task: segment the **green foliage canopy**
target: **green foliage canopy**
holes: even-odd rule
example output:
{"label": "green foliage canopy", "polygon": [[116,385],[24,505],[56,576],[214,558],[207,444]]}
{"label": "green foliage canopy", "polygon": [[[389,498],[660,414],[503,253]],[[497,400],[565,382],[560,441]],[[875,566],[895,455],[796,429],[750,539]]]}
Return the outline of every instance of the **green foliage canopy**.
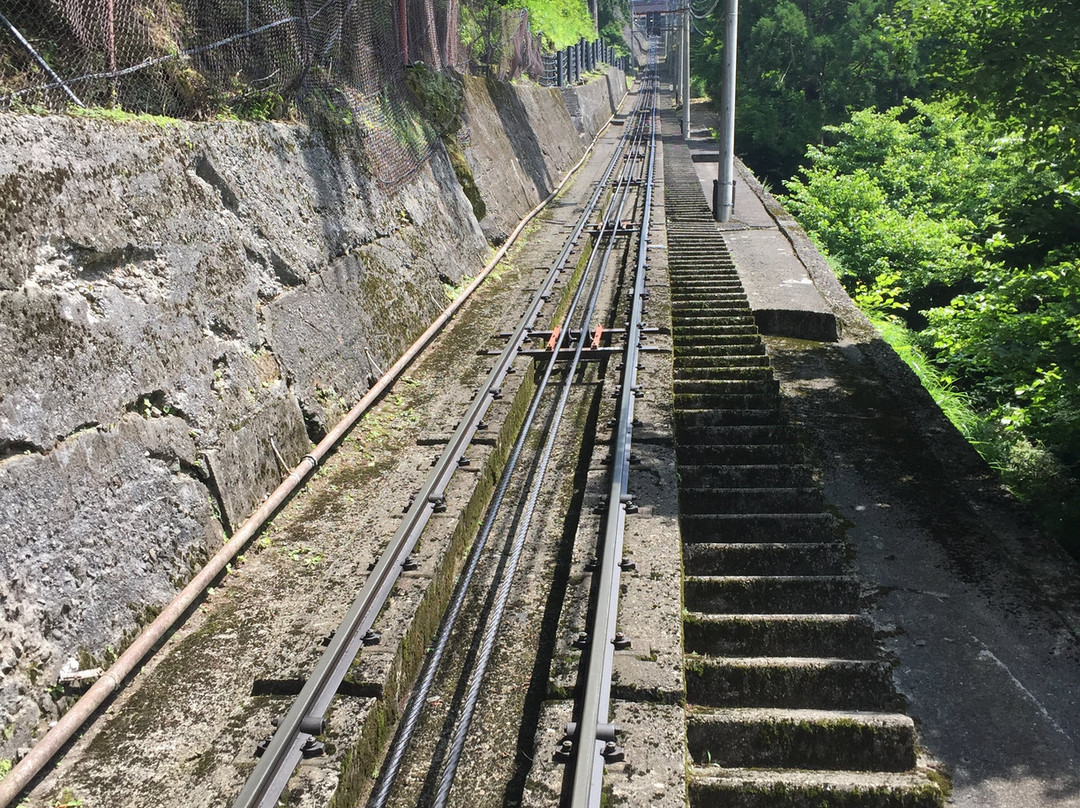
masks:
{"label": "green foliage canopy", "polygon": [[[807,144],[819,142],[823,126],[841,123],[851,108],[894,105],[908,95],[915,81],[914,69],[899,58],[911,51],[897,51],[878,22],[882,14],[892,9],[892,0],[740,0],[736,140],[740,153],[758,173],[780,181],[792,175],[803,157]],[[719,95],[723,44],[722,14],[704,22],[703,34],[694,46],[694,66],[712,96]]]}
{"label": "green foliage canopy", "polygon": [[1031,251],[1011,242],[1028,210],[1028,201],[1051,193],[1061,178],[1054,172],[1029,167],[1030,146],[1022,135],[985,116],[963,112],[955,99],[936,102],[912,101],[879,113],[869,109],[854,114],[848,123],[829,129],[837,141],[834,146],[810,148],[803,176],[788,183],[787,205],[835,262],[839,275],[857,299],[884,314],[900,312],[947,377],[1003,429],[1050,447],[1069,468],[1080,468],[1080,266],[1074,246],[1046,251],[1037,265],[1026,261]]}
{"label": "green foliage canopy", "polygon": [[531,30],[535,33],[542,33],[547,44],[555,50],[560,50],[576,43],[583,37],[590,41],[596,38],[593,21],[585,0],[525,0],[522,4],[529,12]]}

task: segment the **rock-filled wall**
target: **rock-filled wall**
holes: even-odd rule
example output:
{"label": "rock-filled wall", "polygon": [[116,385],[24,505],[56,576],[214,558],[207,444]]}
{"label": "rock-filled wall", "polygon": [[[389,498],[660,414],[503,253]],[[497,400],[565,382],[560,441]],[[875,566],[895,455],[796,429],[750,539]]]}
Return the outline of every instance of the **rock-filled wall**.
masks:
{"label": "rock-filled wall", "polygon": [[[57,714],[49,689],[67,661],[105,660],[154,610],[167,603],[192,572],[249,513],[448,302],[446,289],[480,270],[490,250],[442,148],[403,187],[389,192],[370,179],[362,164],[303,125],[129,121],[0,114],[0,605],[0,757],[10,757]],[[559,181],[622,95],[588,88],[554,90],[467,80],[467,157],[489,210],[484,226],[496,240]],[[505,198],[507,169],[526,177],[516,198]],[[573,119],[564,96],[590,114]],[[621,73],[601,84],[626,87]]]}

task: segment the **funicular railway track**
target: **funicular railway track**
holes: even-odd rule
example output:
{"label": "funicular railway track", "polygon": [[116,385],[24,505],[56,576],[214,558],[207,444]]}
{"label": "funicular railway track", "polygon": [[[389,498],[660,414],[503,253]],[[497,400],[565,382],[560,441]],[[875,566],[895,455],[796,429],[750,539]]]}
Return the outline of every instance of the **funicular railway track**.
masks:
{"label": "funicular railway track", "polygon": [[[475,630],[483,635],[468,675],[467,692],[453,721],[451,736],[434,756],[425,781],[436,785],[418,796],[423,805],[446,806],[518,568],[570,396],[583,363],[618,356],[622,363],[615,395],[619,399],[605,530],[595,577],[599,584],[589,634],[592,640],[573,743],[576,752],[564,770],[573,783],[573,805],[599,805],[604,762],[613,753],[606,705],[610,696],[611,651],[614,647],[623,521],[629,500],[627,490],[645,287],[645,261],[655,149],[655,71],[649,71],[642,83],[637,106],[624,121],[624,135],[565,244],[488,375],[433,467],[343,621],[330,637],[328,647],[287,714],[277,722],[276,732],[259,747],[259,761],[233,805],[241,808],[276,806],[300,760],[320,753],[326,710],[363,646],[379,641],[375,623],[402,571],[410,568],[411,555],[432,515],[445,509],[448,484],[455,470],[467,464],[466,451],[480,430],[491,403],[501,397],[501,386],[521,355],[534,357],[535,392],[457,586],[368,801],[378,808],[393,803],[395,785],[446,648],[451,641],[478,562],[504,509],[517,511],[512,521],[513,540],[493,586],[493,602]],[[559,318],[550,330],[538,331],[537,324],[548,310],[564,273],[573,275],[572,284],[563,284]],[[513,480],[526,463],[528,482],[519,501],[506,497]],[[539,451],[528,451],[527,442],[536,429],[546,436]],[[636,249],[636,263],[622,274],[619,263]],[[616,316],[626,318],[623,326],[605,328]],[[542,348],[527,348],[538,336],[547,342]],[[591,451],[587,435],[581,451]],[[622,346],[611,344],[613,336],[621,338]]]}

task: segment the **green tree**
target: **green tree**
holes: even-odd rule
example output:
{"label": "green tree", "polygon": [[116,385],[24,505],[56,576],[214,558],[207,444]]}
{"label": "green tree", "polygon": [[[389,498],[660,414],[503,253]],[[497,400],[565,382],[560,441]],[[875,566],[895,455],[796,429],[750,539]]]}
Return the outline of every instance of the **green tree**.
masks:
{"label": "green tree", "polygon": [[803,176],[789,182],[786,204],[832,257],[839,273],[854,294],[872,293],[882,277],[897,291],[888,298],[907,311],[908,325],[925,326],[922,312],[974,287],[980,271],[1010,245],[1002,230],[1002,199],[1009,199],[1022,173],[1018,155],[1008,147],[1010,141],[993,122],[963,113],[954,102],[909,102],[879,113],[871,109],[854,113],[849,122],[825,130],[836,142],[830,147],[810,147]]}
{"label": "green tree", "polygon": [[[1023,213],[1012,220],[1010,234],[1018,249],[1018,262],[1040,263],[1052,252],[1080,240],[1080,11],[1080,4],[1042,0],[899,0],[891,16],[882,23],[895,49],[925,64],[934,86],[958,99],[967,109],[993,116],[1018,134],[1026,151],[1026,171],[1041,178],[1028,186],[1013,207]],[[1056,175],[1055,183],[1042,181]]]}
{"label": "green tree", "polygon": [[[740,4],[736,148],[760,175],[779,181],[790,178],[802,160],[807,144],[820,143],[823,126],[846,121],[849,109],[897,104],[910,93],[917,75],[910,57],[914,49],[897,49],[878,22],[881,15],[892,10],[893,0],[744,0]],[[719,93],[723,31],[722,2],[713,19],[705,21],[701,38],[695,45],[694,69],[705,79],[706,87],[714,97]]]}

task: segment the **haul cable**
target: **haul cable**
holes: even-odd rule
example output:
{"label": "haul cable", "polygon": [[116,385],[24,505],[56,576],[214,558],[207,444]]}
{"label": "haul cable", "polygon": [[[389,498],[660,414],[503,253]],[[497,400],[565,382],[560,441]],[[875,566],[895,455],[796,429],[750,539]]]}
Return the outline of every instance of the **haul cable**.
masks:
{"label": "haul cable", "polygon": [[[469,557],[456,585],[454,594],[409,700],[393,743],[381,770],[370,808],[384,808],[402,764],[405,752],[414,733],[422,710],[472,581],[474,573],[483,552],[522,452],[556,359],[559,355],[556,344],[553,348],[548,368],[539,384],[504,468],[481,527],[470,551]],[[615,167],[628,150],[627,143],[635,134],[631,127],[627,127],[576,226],[553,265],[552,270],[558,272],[564,271],[583,231],[590,221]],[[569,329],[558,327],[558,334],[565,334]],[[569,313],[563,324],[569,324]],[[576,306],[576,299],[571,308],[571,314]]]}

